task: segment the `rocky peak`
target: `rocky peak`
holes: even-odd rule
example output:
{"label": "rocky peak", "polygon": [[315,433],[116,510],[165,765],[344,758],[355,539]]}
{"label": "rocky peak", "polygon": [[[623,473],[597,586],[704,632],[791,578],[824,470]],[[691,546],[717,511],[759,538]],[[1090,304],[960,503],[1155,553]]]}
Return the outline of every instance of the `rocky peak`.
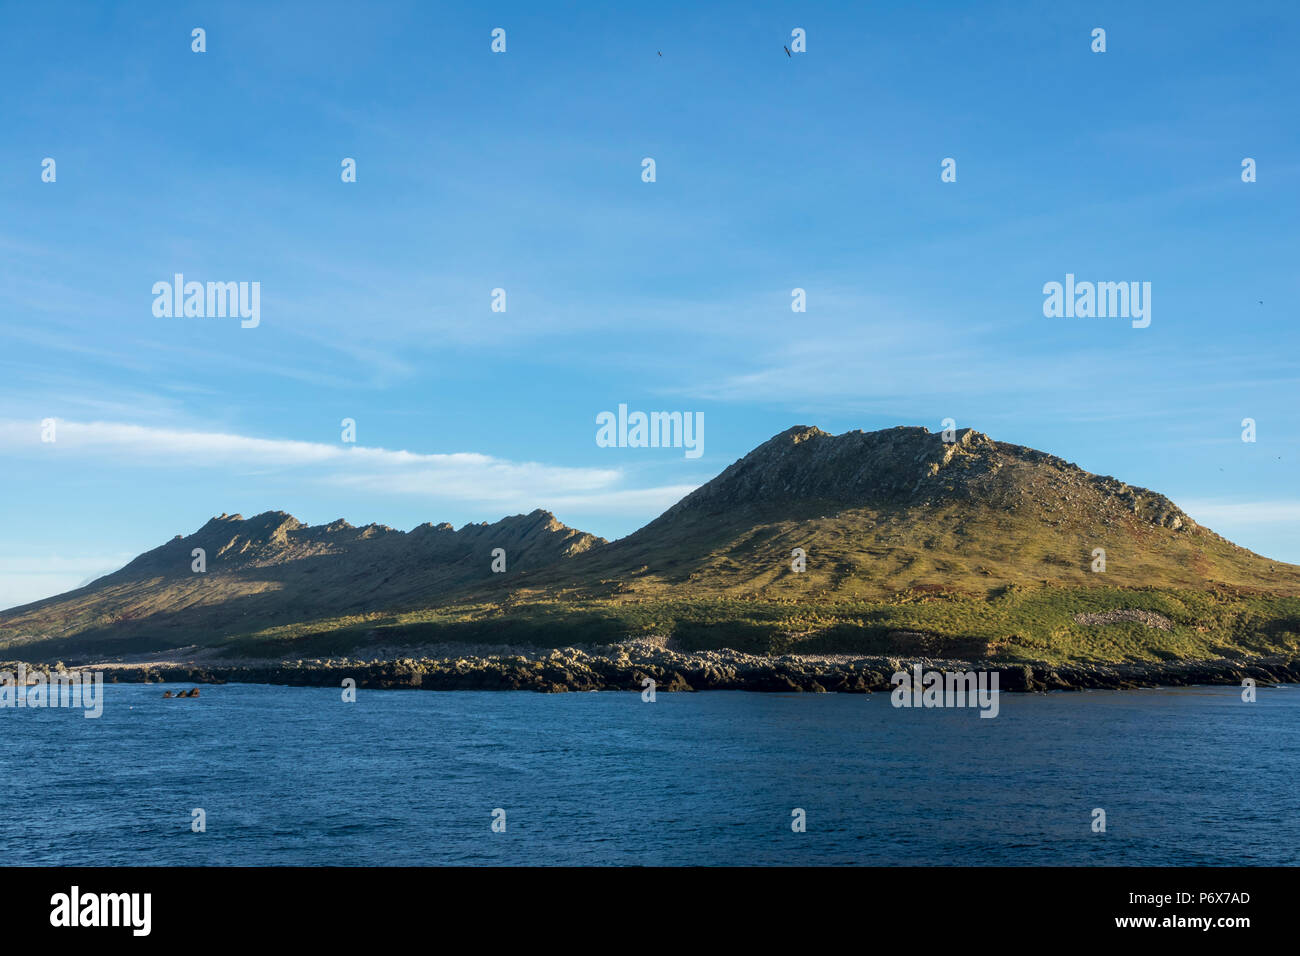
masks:
{"label": "rocky peak", "polygon": [[1079,490],[1081,507],[1095,507],[1105,498],[1108,513],[1130,512],[1156,524],[1176,529],[1190,526],[1190,519],[1163,496],[1089,473],[1064,460],[1030,449],[997,441],[971,428],[957,429],[951,441],[922,427],[902,426],[870,432],[852,431],[836,436],[812,426],[794,426],[769,439],[666,512],[654,524],[694,513],[716,514],[747,507],[772,510],[814,501],[846,507],[912,507],[947,499],[978,501],[996,508],[1019,510],[1055,506],[1058,497]]}

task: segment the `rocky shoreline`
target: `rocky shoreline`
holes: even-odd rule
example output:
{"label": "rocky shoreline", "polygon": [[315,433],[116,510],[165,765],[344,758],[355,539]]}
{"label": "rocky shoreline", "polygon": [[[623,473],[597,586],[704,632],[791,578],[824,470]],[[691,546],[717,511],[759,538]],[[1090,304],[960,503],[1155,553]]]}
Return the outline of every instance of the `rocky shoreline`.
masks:
{"label": "rocky shoreline", "polygon": [[[329,658],[307,660],[102,663],[83,664],[79,668],[103,672],[105,682],[242,683],[339,687],[346,678],[355,679],[357,687],[377,689],[579,691],[641,690],[647,677],[654,681],[657,691],[738,690],[746,691],[867,693],[892,690],[891,675],[919,664],[924,671],[998,671],[1000,690],[1018,692],[1204,685],[1239,685],[1248,677],[1260,685],[1300,683],[1300,658],[1265,657],[1105,664],[1083,663],[1061,664],[844,655],[763,657],[730,650],[676,651],[648,642],[636,641],[599,647],[552,649],[516,649],[501,653],[449,653],[447,648],[428,648],[419,656],[396,656],[389,659]],[[57,665],[27,665],[29,671],[57,671]]]}

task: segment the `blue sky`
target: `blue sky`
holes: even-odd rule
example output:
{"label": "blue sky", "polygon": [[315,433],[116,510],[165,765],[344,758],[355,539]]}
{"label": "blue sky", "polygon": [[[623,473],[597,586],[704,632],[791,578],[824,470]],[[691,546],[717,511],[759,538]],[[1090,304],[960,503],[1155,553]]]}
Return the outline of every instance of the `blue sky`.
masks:
{"label": "blue sky", "polygon": [[[548,506],[566,523],[613,538],[630,532],[762,441],[796,423],[840,431],[954,421],[1168,494],[1204,524],[1265,555],[1300,563],[1300,495],[1296,491],[1297,348],[1300,9],[1291,3],[740,4],[7,4],[0,8],[0,302],[0,607],[63,591],[221,513],[285,510],[310,523],[461,524]],[[1042,285],[1070,273],[1082,280],[1151,282],[1151,325],[1138,330],[1123,318],[1044,318]],[[705,413],[705,451],[597,447],[595,417],[618,407]],[[191,280],[260,282],[262,320],[154,317],[152,285],[178,273]],[[807,52],[785,55],[794,27],[807,31]],[[356,419],[356,445],[340,442],[342,418]],[[342,158],[357,160],[357,182],[340,182]],[[1256,159],[1258,182],[1241,182],[1242,158]],[[944,157],[957,160],[957,182],[939,181]],[[206,29],[207,53],[191,52],[192,28]],[[506,289],[507,312],[491,312],[491,289]],[[44,418],[58,420],[55,443],[39,441]],[[807,312],[790,311],[794,287],[807,290]],[[506,53],[489,50],[494,27],[506,29]],[[1107,30],[1107,52],[1091,52],[1093,28]],[[1257,420],[1257,442],[1241,441],[1244,417]],[[657,181],[641,181],[642,158],[655,158]],[[43,158],[56,159],[56,182],[41,182]]]}

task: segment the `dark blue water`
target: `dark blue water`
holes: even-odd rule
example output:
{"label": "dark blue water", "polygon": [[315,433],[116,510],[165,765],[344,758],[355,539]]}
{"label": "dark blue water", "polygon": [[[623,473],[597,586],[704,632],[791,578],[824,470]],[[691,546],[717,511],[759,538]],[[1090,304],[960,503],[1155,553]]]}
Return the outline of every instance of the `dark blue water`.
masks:
{"label": "dark blue water", "polygon": [[[584,693],[360,691],[357,704],[342,703],[339,690],[244,685],[204,686],[199,700],[163,700],[161,685],[107,685],[104,716],[93,721],[72,710],[0,710],[0,840],[8,864],[1031,864],[1293,864],[1300,853],[1300,688],[1260,689],[1258,703],[1245,704],[1234,687],[1002,696],[1000,716],[982,720],[975,710],[895,710],[886,695],[667,694],[645,704],[637,693]],[[207,832],[191,833],[191,809],[206,810]],[[806,810],[807,833],[791,832],[791,809]],[[1092,809],[1107,812],[1107,833],[1091,832]],[[491,831],[493,808],[506,809],[506,833]]]}

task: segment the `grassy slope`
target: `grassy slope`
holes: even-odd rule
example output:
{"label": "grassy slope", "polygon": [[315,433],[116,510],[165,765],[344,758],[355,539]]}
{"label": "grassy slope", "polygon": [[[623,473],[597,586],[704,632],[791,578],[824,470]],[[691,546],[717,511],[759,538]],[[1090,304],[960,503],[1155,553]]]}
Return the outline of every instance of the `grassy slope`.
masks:
{"label": "grassy slope", "polygon": [[[1078,660],[1110,661],[1300,653],[1300,598],[1238,592],[1155,589],[1012,587],[989,599],[929,593],[901,595],[887,601],[791,602],[731,599],[541,602],[510,608],[487,604],[468,604],[439,609],[357,616],[278,628],[222,642],[234,654],[259,656],[336,654],[367,647],[446,642],[521,644],[557,646],[608,642],[630,636],[672,635],[685,649],[729,647],[755,652],[895,654],[1055,661]],[[1137,623],[1087,625],[1074,622],[1074,614],[1115,609],[1136,608],[1157,612],[1174,622],[1170,631],[1156,630]]]}
{"label": "grassy slope", "polygon": [[[270,629],[231,643],[241,653],[336,653],[358,646],[444,641],[554,645],[607,642],[629,636],[671,635],[684,647],[723,647],[765,652],[902,654],[1060,661],[1211,657],[1300,651],[1300,568],[1266,561],[1202,529],[1177,534],[1136,519],[1118,520],[1100,536],[1064,509],[1035,522],[1015,521],[1002,512],[950,504],[936,512],[851,510],[754,525],[752,515],[739,514],[727,525],[686,526],[638,542],[636,536],[584,555],[563,570],[549,569],[463,595],[453,605],[350,617]],[[1074,615],[1136,608],[1161,614],[1173,623],[1168,631],[1137,623],[1083,624]],[[807,551],[807,572],[794,574],[788,557],[795,546]],[[1093,547],[1107,548],[1106,573],[1091,571]]]}

